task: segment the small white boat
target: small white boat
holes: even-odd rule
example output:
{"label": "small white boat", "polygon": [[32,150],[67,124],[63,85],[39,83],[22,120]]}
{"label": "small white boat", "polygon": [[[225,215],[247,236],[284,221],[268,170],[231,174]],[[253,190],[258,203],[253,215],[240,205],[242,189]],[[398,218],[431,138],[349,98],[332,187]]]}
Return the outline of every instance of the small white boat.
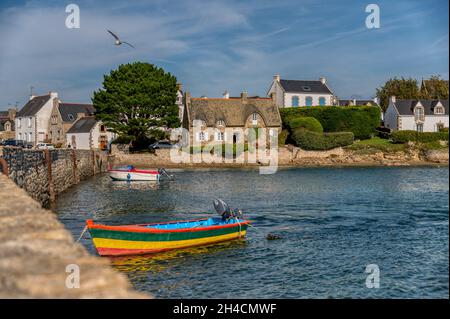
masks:
{"label": "small white boat", "polygon": [[108,171],[111,179],[119,181],[159,181],[161,175],[158,170],[146,170],[136,169],[133,165],[128,165],[128,166],[109,169]]}

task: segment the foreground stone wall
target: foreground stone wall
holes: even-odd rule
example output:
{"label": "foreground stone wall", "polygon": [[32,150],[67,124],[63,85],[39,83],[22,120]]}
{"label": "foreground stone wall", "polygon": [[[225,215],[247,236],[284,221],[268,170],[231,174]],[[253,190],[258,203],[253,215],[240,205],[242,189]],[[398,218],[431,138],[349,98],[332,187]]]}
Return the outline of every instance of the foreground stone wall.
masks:
{"label": "foreground stone wall", "polygon": [[0,157],[6,161],[8,168],[8,175],[18,186],[22,188],[33,198],[38,201],[43,205],[47,205],[50,201],[54,200],[55,196],[81,180],[100,172],[106,171],[107,167],[107,153],[100,151],[61,149],[47,151],[41,150],[29,150],[18,148],[6,147],[0,149]]}
{"label": "foreground stone wall", "polygon": [[[115,271],[110,267],[108,259],[90,256],[83,246],[74,242],[72,236],[57,219],[52,212],[41,208],[41,204],[28,196],[26,192],[5,176],[0,173],[0,298],[149,298],[149,296],[134,291],[128,281],[126,276]],[[79,288],[70,288],[66,285],[66,281],[73,271],[66,272],[67,265],[76,265],[79,269]]]}

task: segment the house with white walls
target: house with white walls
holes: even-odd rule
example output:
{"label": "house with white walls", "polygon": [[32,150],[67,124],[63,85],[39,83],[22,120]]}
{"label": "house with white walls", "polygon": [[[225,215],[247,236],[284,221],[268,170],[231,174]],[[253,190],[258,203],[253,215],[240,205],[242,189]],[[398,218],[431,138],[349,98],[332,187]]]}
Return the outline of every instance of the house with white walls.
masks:
{"label": "house with white walls", "polygon": [[38,143],[48,141],[49,137],[49,120],[54,104],[58,104],[58,94],[55,92],[49,92],[49,94],[40,96],[31,96],[29,101],[25,105],[16,115],[15,122],[15,138],[18,140],[22,140],[34,146]]}
{"label": "house with white walls", "polygon": [[115,133],[108,131],[105,125],[101,121],[97,121],[94,116],[86,116],[77,119],[67,132],[66,135],[66,145],[71,148],[76,149],[82,149],[86,150],[97,149],[106,149],[111,141],[116,138]]}
{"label": "house with white walls", "polygon": [[444,128],[449,128],[449,111],[448,100],[409,99],[397,99],[393,95],[389,100],[389,104],[384,116],[384,121],[385,127],[395,131],[400,130],[414,130],[420,132],[437,132]]}
{"label": "house with white walls", "polygon": [[327,84],[326,78],[322,77],[318,80],[294,80],[280,79],[280,75],[275,75],[267,95],[271,96],[272,92],[276,94],[276,104],[279,108],[292,107],[319,106],[335,105],[335,98],[333,93]]}

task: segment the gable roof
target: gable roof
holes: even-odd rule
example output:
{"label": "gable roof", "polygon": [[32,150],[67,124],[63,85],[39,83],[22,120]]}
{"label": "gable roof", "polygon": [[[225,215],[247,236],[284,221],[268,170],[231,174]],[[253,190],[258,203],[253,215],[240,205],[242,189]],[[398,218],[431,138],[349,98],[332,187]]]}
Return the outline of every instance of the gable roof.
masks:
{"label": "gable roof", "polygon": [[97,123],[97,121],[94,116],[87,116],[79,119],[73,124],[67,132],[68,133],[88,133],[94,128]]}
{"label": "gable roof", "polygon": [[22,109],[17,113],[16,117],[34,116],[49,100],[50,98],[50,94],[46,95],[40,96],[37,96],[28,101]]}
{"label": "gable roof", "polygon": [[316,93],[329,94],[333,94],[326,84],[322,83],[320,80],[316,81],[294,80],[289,80],[281,79],[280,84],[285,92],[296,93]]}
{"label": "gable roof", "polygon": [[93,106],[93,105],[88,104],[70,103],[59,103],[58,108],[62,118],[63,122],[73,123],[77,119],[77,115],[78,113],[82,113],[86,115],[86,116],[90,116],[94,114],[95,110]]}
{"label": "gable roof", "polygon": [[192,98],[190,102],[186,105],[190,123],[188,125],[193,126],[193,120],[201,120],[205,122],[207,126],[212,127],[220,120],[224,121],[227,127],[244,127],[249,116],[254,113],[259,113],[263,118],[267,127],[277,127],[281,126],[281,118],[277,107],[270,98],[247,98],[245,104],[241,98],[231,98],[227,99],[221,98]]}
{"label": "gable roof", "polygon": [[394,104],[400,115],[414,115],[414,108],[420,100],[420,102],[424,108],[425,115],[434,115],[434,108],[440,101],[445,110],[445,115],[449,115],[449,109],[448,100],[433,100],[419,99],[421,100],[413,99],[406,99],[402,100],[397,100]]}

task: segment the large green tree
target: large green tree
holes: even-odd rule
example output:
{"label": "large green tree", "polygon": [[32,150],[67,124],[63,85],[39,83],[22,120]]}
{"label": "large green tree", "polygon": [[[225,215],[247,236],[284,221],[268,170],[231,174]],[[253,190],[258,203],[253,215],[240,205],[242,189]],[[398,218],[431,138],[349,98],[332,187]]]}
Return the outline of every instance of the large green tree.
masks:
{"label": "large green tree", "polygon": [[156,135],[160,135],[160,128],[170,128],[179,126],[178,109],[176,104],[177,84],[176,77],[149,63],[135,62],[135,63],[120,65],[117,70],[112,70],[109,75],[104,75],[103,88],[95,92],[92,101],[96,110],[95,117],[104,122],[109,129],[123,138],[129,138],[135,146]]}
{"label": "large green tree", "polygon": [[417,80],[412,78],[397,78],[395,77],[390,79],[381,87],[376,89],[376,95],[379,99],[380,105],[384,112],[387,108],[389,103],[389,97],[394,96],[398,99],[418,99],[420,96]]}
{"label": "large green tree", "polygon": [[420,94],[421,98],[428,99],[449,99],[449,82],[443,79],[438,75],[433,75],[428,79],[422,81],[420,89]]}

